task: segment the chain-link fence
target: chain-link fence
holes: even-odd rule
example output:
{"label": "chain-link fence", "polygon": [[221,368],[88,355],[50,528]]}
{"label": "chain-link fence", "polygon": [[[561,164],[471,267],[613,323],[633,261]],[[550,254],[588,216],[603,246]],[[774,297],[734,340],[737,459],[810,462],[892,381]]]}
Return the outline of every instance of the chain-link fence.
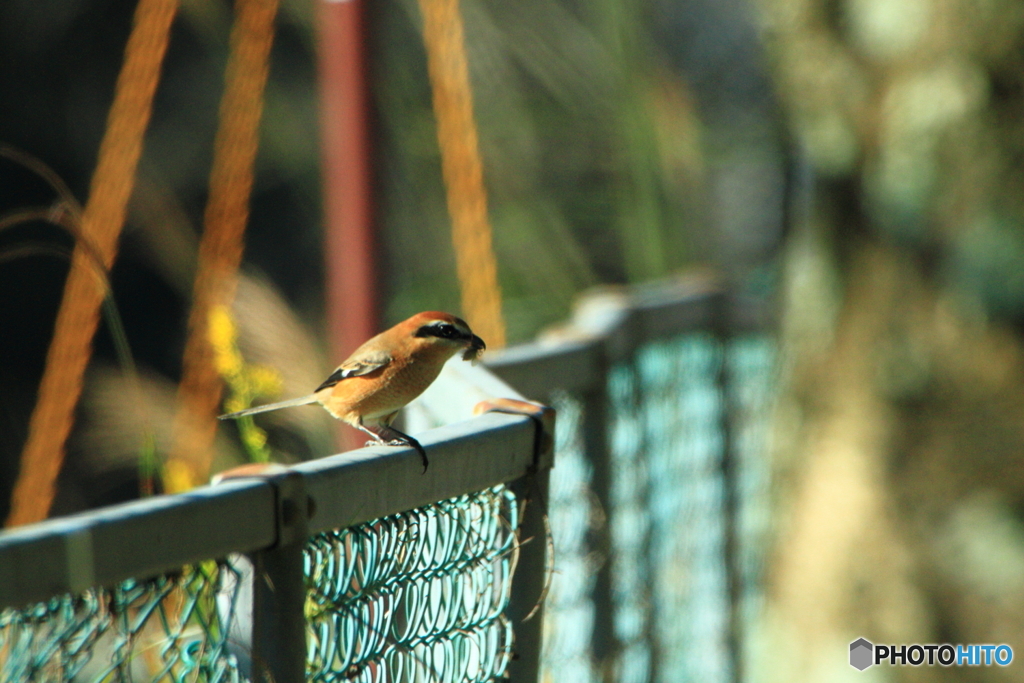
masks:
{"label": "chain-link fence", "polygon": [[[228,633],[233,614],[218,610],[222,574],[235,572],[227,563],[210,562],[185,567],[178,575],[166,575],[147,581],[128,580],[111,589],[95,588],[76,595],[64,594],[22,609],[10,609],[0,612],[0,680],[12,683],[35,681],[238,681],[238,660],[228,646]],[[238,590],[222,596],[233,607]]]}
{"label": "chain-link fence", "polygon": [[308,626],[307,680],[314,681],[486,681],[502,679],[513,651],[513,629],[506,615],[517,554],[518,503],[509,490],[503,487],[453,499],[360,526],[317,535],[307,545],[305,559],[309,592],[305,609]]}
{"label": "chain-link fence", "polygon": [[[609,497],[604,503],[595,495],[594,468],[584,452],[584,403],[578,394],[555,391],[553,403],[559,414],[556,469],[552,472],[550,513],[554,539],[556,570],[548,599],[543,680],[579,683],[602,680],[601,671],[609,667],[614,681],[728,681],[733,677],[732,600],[725,560],[727,518],[722,451],[725,443],[721,420],[735,419],[736,492],[739,541],[736,555],[740,620],[756,604],[763,534],[767,520],[767,465],[762,457],[773,349],[766,338],[748,338],[725,345],[706,334],[692,334],[644,346],[633,361],[616,365],[608,378]],[[595,623],[597,574],[607,566],[610,622]],[[729,418],[718,383],[723,361],[730,364],[731,385],[737,389]],[[607,644],[608,649],[596,650],[594,639]]]}
{"label": "chain-link fence", "polygon": [[[581,312],[563,341],[510,350],[493,358],[492,368],[523,392],[554,404],[560,417],[555,449],[558,465],[548,481],[550,423],[519,415],[491,414],[424,435],[432,466],[421,476],[418,454],[367,450],[298,465],[282,480],[228,484],[185,496],[143,502],[0,534],[0,610],[0,681],[430,681],[545,680],[560,683],[741,680],[744,625],[757,606],[761,540],[767,523],[767,467],[762,456],[774,350],[759,318],[714,291],[671,291],[621,297]],[[480,368],[451,366],[419,405],[421,425],[439,421],[485,397],[517,394]],[[546,607],[524,623],[547,589]],[[545,506],[554,554],[547,557]]]}
{"label": "chain-link fence", "polygon": [[[504,678],[513,650],[513,628],[506,614],[517,557],[518,501],[506,487],[494,487],[362,524],[311,536],[304,548],[306,643],[306,678],[311,681],[486,681]],[[37,681],[109,681],[228,682],[248,679],[252,672],[251,631],[238,617],[250,611],[241,598],[251,598],[252,565],[239,558],[186,566],[181,572],[145,581],[128,580],[111,589],[95,588],[76,595],[65,594],[25,608],[0,611],[0,680],[10,683]]]}

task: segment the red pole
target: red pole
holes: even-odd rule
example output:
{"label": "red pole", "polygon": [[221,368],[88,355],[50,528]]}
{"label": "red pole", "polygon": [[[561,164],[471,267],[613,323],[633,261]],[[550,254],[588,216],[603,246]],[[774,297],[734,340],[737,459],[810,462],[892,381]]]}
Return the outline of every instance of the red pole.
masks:
{"label": "red pole", "polygon": [[[372,178],[364,0],[321,0],[319,10],[319,58],[320,108],[325,225],[324,230],[326,269],[326,310],[328,333],[335,361],[340,362],[360,344],[378,331],[372,207]],[[350,448],[361,446],[365,439],[354,430],[344,428],[339,446]]]}

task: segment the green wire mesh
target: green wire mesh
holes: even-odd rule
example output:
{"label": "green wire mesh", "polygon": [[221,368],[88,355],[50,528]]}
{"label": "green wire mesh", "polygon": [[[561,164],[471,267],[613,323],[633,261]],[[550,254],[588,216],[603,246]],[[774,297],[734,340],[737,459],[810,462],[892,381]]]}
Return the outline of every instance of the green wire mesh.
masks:
{"label": "green wire mesh", "polygon": [[339,531],[317,535],[306,546],[306,568],[309,590],[305,613],[309,624],[307,677],[309,681],[474,682],[503,678],[512,654],[512,626],[503,614],[509,600],[517,553],[518,506],[514,495],[502,486]]}
{"label": "green wire mesh", "polygon": [[[519,512],[515,496],[503,486],[310,538],[305,551],[307,639],[307,680],[406,683],[483,682],[503,678],[512,656],[513,629],[505,614],[518,553]],[[244,680],[251,654],[240,618],[244,611],[245,571],[228,562],[208,562],[185,568],[179,575],[124,583],[114,589],[92,589],[78,595],[63,595],[25,609],[0,611],[0,682],[11,683],[46,681],[85,682],[231,683]]]}
{"label": "green wire mesh", "polygon": [[[187,567],[178,576],[165,576],[142,582],[130,580],[113,589],[91,589],[79,595],[62,595],[22,610],[9,609],[0,612],[0,680],[9,683],[45,681],[152,681],[182,683],[227,683],[239,680],[237,658],[227,650],[227,632],[234,611],[218,611],[217,591],[224,573],[235,573],[228,565],[209,562]],[[228,602],[234,604],[234,596],[228,595]]]}

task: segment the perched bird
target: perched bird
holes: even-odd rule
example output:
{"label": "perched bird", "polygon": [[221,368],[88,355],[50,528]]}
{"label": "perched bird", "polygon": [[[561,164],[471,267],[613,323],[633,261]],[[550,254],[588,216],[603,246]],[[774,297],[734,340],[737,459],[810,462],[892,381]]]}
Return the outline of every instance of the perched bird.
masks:
{"label": "perched bird", "polygon": [[375,444],[412,446],[421,454],[425,470],[428,463],[425,451],[418,441],[390,426],[399,410],[422,393],[438,376],[443,366],[456,352],[463,351],[462,360],[475,360],[485,347],[484,341],[473,333],[465,321],[448,313],[430,311],[419,313],[372,338],[363,344],[347,359],[311,394],[298,398],[254,407],[220,416],[220,419],[233,419],[282,408],[319,403],[334,417],[371,435]]}

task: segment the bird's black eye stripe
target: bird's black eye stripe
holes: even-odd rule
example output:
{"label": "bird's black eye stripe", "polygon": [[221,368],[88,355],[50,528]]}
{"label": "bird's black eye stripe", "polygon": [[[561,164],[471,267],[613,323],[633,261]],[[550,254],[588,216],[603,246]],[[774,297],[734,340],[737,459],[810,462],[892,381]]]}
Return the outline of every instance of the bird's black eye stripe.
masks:
{"label": "bird's black eye stripe", "polygon": [[436,326],[438,336],[446,338],[455,338],[461,335],[455,326],[445,323],[441,324]]}
{"label": "bird's black eye stripe", "polygon": [[448,323],[440,322],[436,322],[420,327],[417,331],[415,336],[420,337],[424,337],[433,336],[446,339],[460,339],[466,336],[458,328]]}

